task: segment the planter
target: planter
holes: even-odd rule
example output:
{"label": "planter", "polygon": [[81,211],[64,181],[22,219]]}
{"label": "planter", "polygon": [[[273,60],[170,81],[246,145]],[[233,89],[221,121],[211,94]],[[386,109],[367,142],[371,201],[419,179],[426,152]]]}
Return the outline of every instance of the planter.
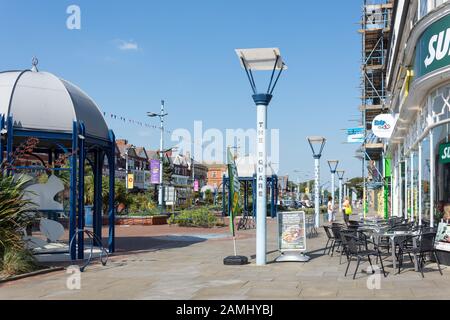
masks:
{"label": "planter", "polygon": [[128,216],[124,217],[117,217],[116,220],[116,225],[142,225],[146,226],[151,225],[165,225],[167,224],[168,216],[164,215],[160,216],[145,216],[139,217],[141,216],[132,217]]}

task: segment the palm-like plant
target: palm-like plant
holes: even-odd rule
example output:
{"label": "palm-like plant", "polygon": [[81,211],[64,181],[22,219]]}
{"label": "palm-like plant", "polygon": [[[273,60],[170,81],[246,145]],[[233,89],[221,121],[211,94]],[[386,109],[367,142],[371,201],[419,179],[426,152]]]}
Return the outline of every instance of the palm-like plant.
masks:
{"label": "palm-like plant", "polygon": [[8,176],[0,174],[0,261],[6,250],[23,250],[24,244],[22,239],[23,235],[23,230],[32,222],[33,216],[31,213],[34,209],[34,204],[30,201],[25,199],[25,186],[31,180],[22,176]]}

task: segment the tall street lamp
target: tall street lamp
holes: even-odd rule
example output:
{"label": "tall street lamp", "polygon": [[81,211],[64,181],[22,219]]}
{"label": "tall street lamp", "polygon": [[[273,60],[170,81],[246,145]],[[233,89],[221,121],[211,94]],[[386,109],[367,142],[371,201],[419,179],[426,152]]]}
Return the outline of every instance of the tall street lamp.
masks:
{"label": "tall street lamp", "polygon": [[343,170],[338,170],[337,173],[339,180],[339,208],[340,212],[342,211],[343,207],[343,198],[342,194],[343,180],[345,173],[345,171]]}
{"label": "tall street lamp", "polygon": [[133,145],[128,146],[130,147],[126,147],[125,152],[125,159],[126,163],[125,163],[126,181],[126,193],[128,193],[129,187],[129,152],[130,149],[134,149],[136,147]]}
{"label": "tall street lamp", "polygon": [[[256,105],[257,113],[257,152],[256,156],[257,162],[257,180],[256,197],[257,207],[256,216],[257,220],[256,255],[256,263],[260,266],[266,264],[266,244],[267,232],[266,228],[267,208],[267,160],[266,147],[267,115],[267,108],[273,96],[272,95],[278,81],[282,73],[287,67],[284,63],[278,48],[261,48],[257,49],[236,49],[242,67],[244,68],[253,92],[253,99]],[[253,71],[272,71],[269,85],[266,93],[258,93],[253,75]],[[276,78],[275,75],[278,70]]]}
{"label": "tall street lamp", "polygon": [[[334,212],[335,204],[335,177],[337,169],[339,162],[338,160],[328,160],[328,164],[330,169],[331,175],[331,186],[332,202],[332,206]],[[329,216],[329,221],[331,221],[333,220],[333,216],[331,216],[330,218]]]}
{"label": "tall street lamp", "polygon": [[169,113],[165,113],[165,102],[163,99],[161,102],[161,109],[160,114],[149,112],[148,111],[147,116],[152,118],[155,117],[159,117],[160,119],[160,174],[160,179],[158,199],[158,204],[161,211],[161,213],[164,209],[164,200],[163,177],[163,173],[164,151],[164,119],[168,114]]}
{"label": "tall street lamp", "polygon": [[319,201],[320,193],[319,195],[320,183],[320,159],[322,155],[323,150],[326,143],[326,138],[319,136],[311,136],[307,138],[310,145],[313,155],[315,162],[315,227],[318,228],[320,227],[320,205]]}

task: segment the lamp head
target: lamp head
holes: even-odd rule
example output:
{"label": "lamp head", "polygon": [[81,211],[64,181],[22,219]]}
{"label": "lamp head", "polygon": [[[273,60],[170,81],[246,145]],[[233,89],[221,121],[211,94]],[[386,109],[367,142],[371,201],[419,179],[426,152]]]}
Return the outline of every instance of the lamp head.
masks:
{"label": "lamp head", "polygon": [[331,173],[335,174],[339,163],[339,160],[328,160],[328,163]]}
{"label": "lamp head", "polygon": [[344,178],[345,172],[344,170],[338,170],[337,173],[339,179],[342,180]]}
{"label": "lamp head", "polygon": [[307,139],[310,145],[313,155],[314,158],[319,159],[320,159],[323,150],[327,139],[321,136],[309,136],[311,137],[307,137]]}

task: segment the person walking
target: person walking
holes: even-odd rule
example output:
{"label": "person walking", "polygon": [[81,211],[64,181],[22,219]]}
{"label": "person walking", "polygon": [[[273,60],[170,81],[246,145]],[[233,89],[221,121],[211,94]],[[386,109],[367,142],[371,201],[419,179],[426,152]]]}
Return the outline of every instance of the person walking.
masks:
{"label": "person walking", "polygon": [[351,214],[352,216],[352,209],[351,204],[349,198],[350,197],[346,197],[344,202],[343,205],[343,210],[344,220],[347,226],[349,223],[349,219]]}
{"label": "person walking", "polygon": [[335,221],[335,209],[332,202],[332,198],[330,195],[328,198],[327,210],[328,214],[328,222],[331,223]]}

